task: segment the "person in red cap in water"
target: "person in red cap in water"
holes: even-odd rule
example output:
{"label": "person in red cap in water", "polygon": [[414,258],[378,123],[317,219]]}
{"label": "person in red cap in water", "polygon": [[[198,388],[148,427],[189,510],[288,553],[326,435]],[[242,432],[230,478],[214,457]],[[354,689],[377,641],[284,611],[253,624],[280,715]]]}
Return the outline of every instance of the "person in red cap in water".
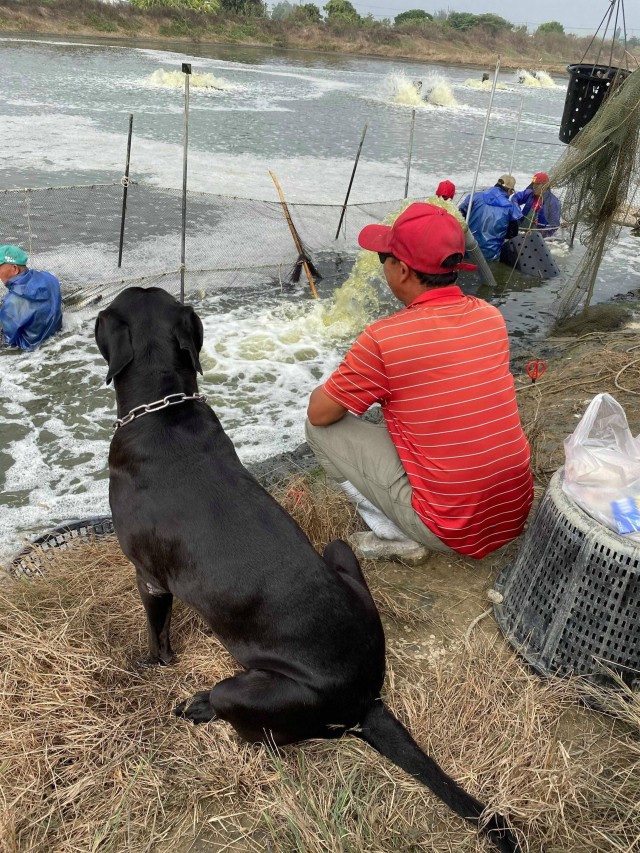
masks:
{"label": "person in red cap in water", "polygon": [[440,182],[437,188],[436,193],[437,197],[448,201],[453,199],[455,195],[456,191],[456,187],[450,180],[445,180]]}
{"label": "person in red cap in water", "polygon": [[539,230],[545,238],[553,236],[560,225],[561,219],[561,202],[551,191],[548,173],[543,172],[537,172],[528,187],[512,196],[512,200],[521,207],[524,218],[524,224],[526,228]]}
{"label": "person in red cap in water", "polygon": [[[354,540],[363,555],[375,558],[391,555],[398,542],[480,558],[521,534],[533,499],[529,446],[520,423],[512,375],[509,369],[509,344],[504,320],[497,309],[479,298],[464,295],[456,283],[465,249],[464,231],[456,218],[437,205],[414,202],[397,219],[393,226],[367,225],[358,236],[359,246],[378,253],[389,288],[405,308],[367,326],[327,381],[312,392],[308,405],[306,429],[307,441],[327,473],[345,491],[372,530]],[[361,417],[373,404],[380,404],[385,423],[376,423]]]}

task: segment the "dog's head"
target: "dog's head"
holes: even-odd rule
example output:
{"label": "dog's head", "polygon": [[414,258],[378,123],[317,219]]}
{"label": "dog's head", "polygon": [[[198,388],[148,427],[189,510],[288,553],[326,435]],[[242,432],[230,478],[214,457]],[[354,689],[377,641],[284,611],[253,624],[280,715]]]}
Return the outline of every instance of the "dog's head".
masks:
{"label": "dog's head", "polygon": [[109,367],[106,379],[107,384],[138,358],[162,367],[177,369],[187,367],[202,374],[199,356],[203,341],[203,328],[202,323],[192,307],[182,304],[161,288],[147,288],[131,287],[122,292],[107,308],[99,313],[95,325],[95,336],[98,347]]}

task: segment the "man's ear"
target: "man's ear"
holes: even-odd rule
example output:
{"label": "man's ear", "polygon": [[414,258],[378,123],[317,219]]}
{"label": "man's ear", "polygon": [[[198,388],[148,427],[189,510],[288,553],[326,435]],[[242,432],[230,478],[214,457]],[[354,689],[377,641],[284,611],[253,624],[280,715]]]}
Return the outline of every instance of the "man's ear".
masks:
{"label": "man's ear", "polygon": [[203,326],[200,319],[192,307],[188,305],[181,306],[179,318],[174,328],[174,334],[178,342],[181,349],[187,351],[190,357],[193,368],[201,374],[203,373],[199,358],[199,353],[202,347],[203,341]]}
{"label": "man's ear", "polygon": [[95,326],[95,334],[96,342],[100,352],[110,366],[106,378],[107,385],[133,360],[133,350],[129,328],[126,322],[118,315],[108,308],[98,314]]}

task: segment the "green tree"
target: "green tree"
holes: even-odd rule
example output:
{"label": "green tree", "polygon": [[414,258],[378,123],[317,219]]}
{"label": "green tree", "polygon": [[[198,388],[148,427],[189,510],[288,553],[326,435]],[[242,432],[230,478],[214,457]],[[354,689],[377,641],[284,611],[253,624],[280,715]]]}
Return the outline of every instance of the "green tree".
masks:
{"label": "green tree", "polygon": [[433,15],[421,9],[412,9],[398,14],[394,19],[394,24],[397,26],[406,23],[423,23],[427,21],[433,21]]}
{"label": "green tree", "polygon": [[133,8],[144,9],[169,9],[184,10],[208,13],[214,13],[218,11],[220,7],[218,0],[130,0],[130,4]]}
{"label": "green tree", "polygon": [[546,33],[556,33],[564,35],[565,33],[564,26],[560,22],[556,21],[551,21],[543,23],[537,28],[536,32],[541,34]]}
{"label": "green tree", "polygon": [[305,3],[294,8],[293,17],[302,23],[310,23],[319,24],[322,20],[321,10],[318,6],[312,3]]}
{"label": "green tree", "polygon": [[358,23],[361,18],[355,8],[349,0],[329,0],[324,7],[328,22],[341,22]]}
{"label": "green tree", "polygon": [[219,0],[220,10],[229,14],[248,17],[266,17],[266,4],[261,0]]}
{"label": "green tree", "polygon": [[290,16],[294,10],[294,6],[287,0],[282,0],[273,7],[271,14],[271,18],[274,20],[282,20]]}
{"label": "green tree", "polygon": [[446,23],[453,28],[464,31],[469,30],[478,23],[478,16],[474,14],[465,12],[450,12],[446,20]]}
{"label": "green tree", "polygon": [[514,25],[506,19],[498,15],[491,13],[486,13],[476,16],[478,21],[473,25],[482,26],[494,32],[512,30]]}

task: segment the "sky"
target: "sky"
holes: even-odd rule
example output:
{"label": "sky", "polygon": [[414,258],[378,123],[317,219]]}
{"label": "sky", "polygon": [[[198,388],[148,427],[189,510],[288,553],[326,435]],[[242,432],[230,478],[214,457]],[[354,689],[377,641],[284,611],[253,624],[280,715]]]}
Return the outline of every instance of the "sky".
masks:
{"label": "sky", "polygon": [[[534,0],[453,0],[350,0],[361,15],[371,13],[375,18],[393,17],[403,11],[413,8],[420,8],[432,13],[441,9],[478,13],[493,13],[503,16],[517,25],[526,24],[533,30],[542,22],[556,20],[563,24],[566,30],[581,35],[593,35],[609,7],[609,0]],[[640,36],[640,0],[627,0],[624,7],[628,35]]]}

